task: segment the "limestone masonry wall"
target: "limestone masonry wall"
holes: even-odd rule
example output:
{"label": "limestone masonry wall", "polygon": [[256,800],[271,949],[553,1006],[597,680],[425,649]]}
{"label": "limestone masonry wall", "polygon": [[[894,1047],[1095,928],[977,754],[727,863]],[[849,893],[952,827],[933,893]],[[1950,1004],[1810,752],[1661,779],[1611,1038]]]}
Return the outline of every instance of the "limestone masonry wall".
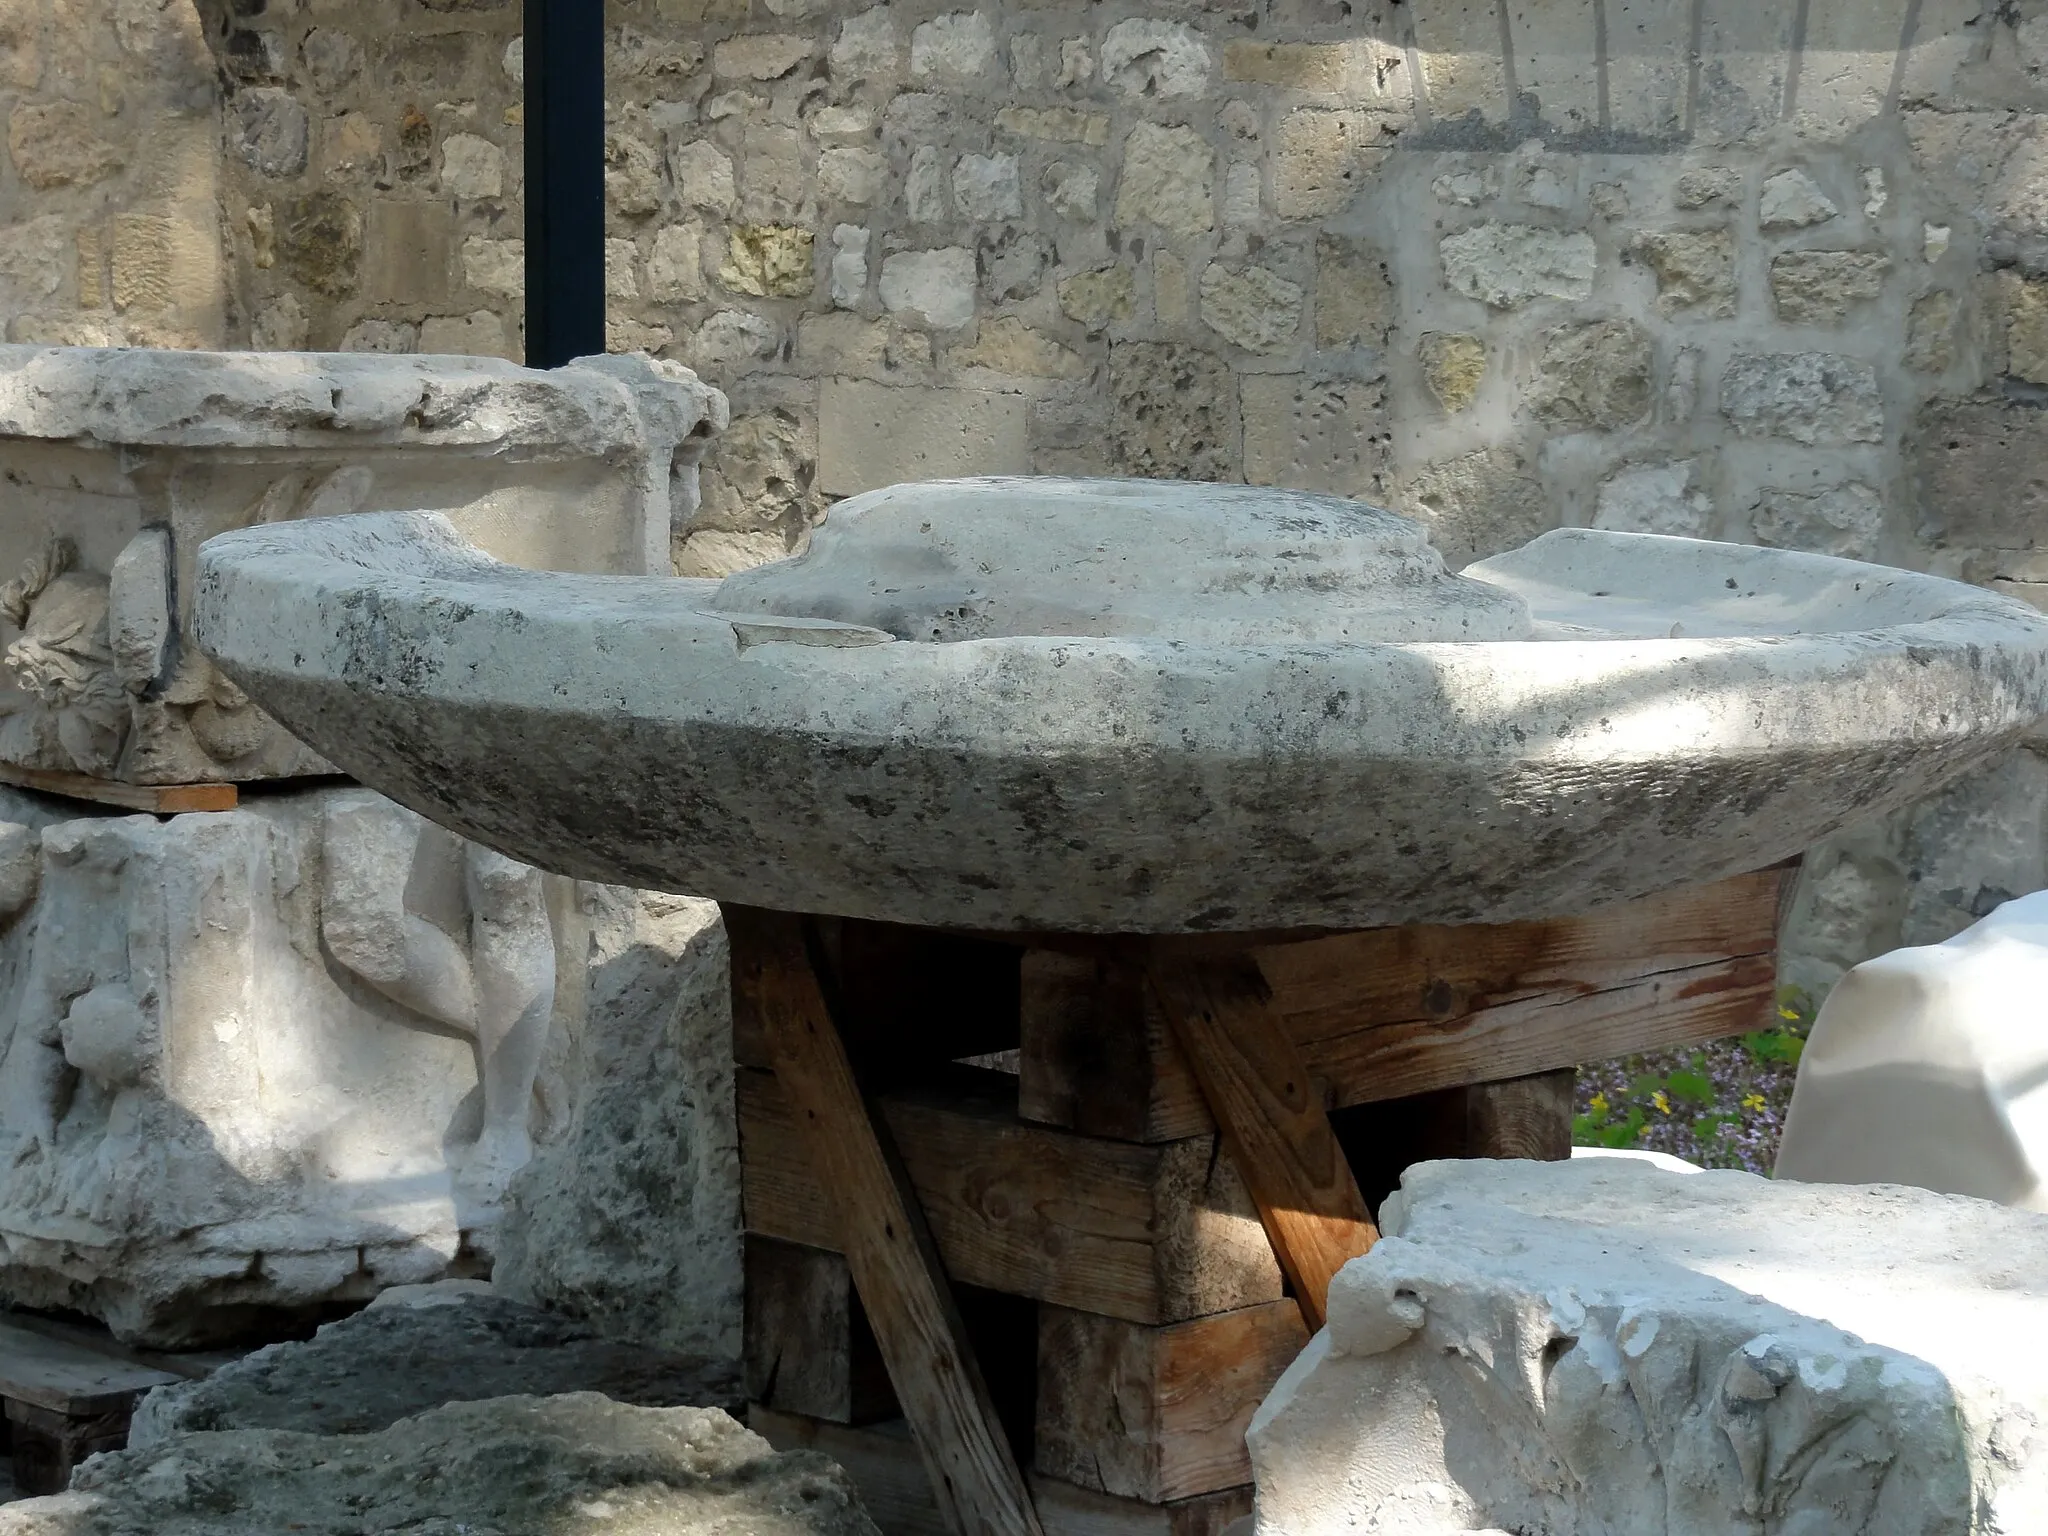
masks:
{"label": "limestone masonry wall", "polygon": [[[1028,0],[620,0],[610,5],[609,278],[613,346],[680,358],[732,396],[735,423],[705,465],[703,509],[676,539],[679,570],[714,575],[795,549],[831,499],[899,478],[977,471],[1115,472],[1285,484],[1377,499],[1427,518],[1451,560],[1500,549],[1560,523],[1710,535],[1870,557],[2048,598],[2048,4],[2041,0],[1232,0],[1037,4]],[[200,0],[0,0],[0,94],[10,157],[0,172],[0,277],[13,338],[517,353],[521,318],[519,8],[508,0]],[[1843,837],[1809,861],[1787,979],[1817,987],[1872,950],[1951,934],[2005,894],[2048,885],[2048,763],[2028,748],[1914,814]]]}

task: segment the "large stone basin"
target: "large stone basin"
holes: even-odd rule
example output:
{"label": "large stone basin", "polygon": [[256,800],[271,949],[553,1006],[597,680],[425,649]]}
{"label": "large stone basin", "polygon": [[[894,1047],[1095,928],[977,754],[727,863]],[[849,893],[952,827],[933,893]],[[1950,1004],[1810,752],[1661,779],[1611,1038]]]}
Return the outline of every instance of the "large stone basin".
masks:
{"label": "large stone basin", "polygon": [[364,515],[237,530],[201,550],[195,632],[233,679],[318,751],[369,784],[477,841],[560,873],[788,909],[986,929],[1163,932],[1516,920],[1574,911],[1784,860],[1851,818],[1916,798],[2015,739],[2048,709],[2048,619],[1961,583],[1827,557],[1656,536],[1564,529],[1451,576],[1414,524],[1362,504],[1288,492],[1136,481],[987,480],[894,487],[839,504],[805,555],[719,582],[538,573],[491,561],[434,514]]}

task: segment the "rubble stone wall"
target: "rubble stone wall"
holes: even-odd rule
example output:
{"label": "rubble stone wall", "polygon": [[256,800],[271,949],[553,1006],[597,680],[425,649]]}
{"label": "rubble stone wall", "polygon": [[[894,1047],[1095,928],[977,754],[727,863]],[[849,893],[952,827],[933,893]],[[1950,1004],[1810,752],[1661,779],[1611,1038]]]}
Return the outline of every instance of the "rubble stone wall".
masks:
{"label": "rubble stone wall", "polygon": [[[735,424],[707,459],[702,509],[676,541],[679,570],[714,575],[794,549],[831,499],[898,478],[978,471],[1117,472],[1276,483],[1377,498],[1428,518],[1452,559],[1497,550],[1561,522],[1743,539],[1876,558],[2048,598],[2048,5],[2038,0],[1409,0],[1107,0],[614,0],[610,28],[608,283],[614,346],[681,358],[732,396]],[[0,282],[43,288],[13,310],[13,336],[177,338],[158,315],[206,316],[231,345],[517,352],[522,281],[518,6],[507,0],[201,0],[3,0],[0,63],[11,160],[0,178]],[[1795,913],[1788,980],[1819,987],[1873,948],[1946,936],[2004,894],[2048,884],[2048,764],[2026,749],[1931,805],[1819,852]],[[216,137],[172,202],[140,181],[198,122]],[[120,275],[146,218],[191,234],[145,243],[180,274],[169,288]],[[192,39],[203,39],[214,96],[201,108]]]}

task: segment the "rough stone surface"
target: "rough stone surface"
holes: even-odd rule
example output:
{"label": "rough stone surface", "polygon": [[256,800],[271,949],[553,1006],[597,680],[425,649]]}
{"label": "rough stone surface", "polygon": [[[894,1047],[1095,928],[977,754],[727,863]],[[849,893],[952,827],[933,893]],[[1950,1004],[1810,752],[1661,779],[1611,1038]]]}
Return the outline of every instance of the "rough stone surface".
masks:
{"label": "rough stone surface", "polygon": [[1204,269],[1199,286],[1203,322],[1227,340],[1249,351],[1272,351],[1291,341],[1300,329],[1304,289],[1265,268],[1253,264],[1235,272],[1218,263]]}
{"label": "rough stone surface", "polygon": [[2038,894],[2010,900],[1960,934],[1940,944],[1900,949],[1855,966],[1833,987],[1814,1024],[1802,1061],[1774,1174],[1801,1182],[1909,1185],[2048,1213],[2048,1141],[2040,1099],[2048,1090],[2048,1052],[2020,1003],[2048,986],[2048,897]]}
{"label": "rough stone surface", "polygon": [[1600,488],[1592,527],[1608,530],[1702,538],[1713,533],[1714,505],[1700,486],[1699,467],[1695,460],[1628,467],[1604,482]]}
{"label": "rough stone surface", "polygon": [[1432,541],[1453,565],[1513,549],[1541,532],[1547,520],[1542,487],[1530,465],[1512,450],[1495,447],[1427,466],[1411,480],[1401,500],[1427,523]]}
{"label": "rough stone surface", "polygon": [[[89,1312],[125,1336],[176,1345],[231,1334],[255,1320],[368,1296],[385,1285],[438,1279],[489,1257],[511,1175],[585,1113],[569,1096],[562,1059],[622,1020],[601,912],[625,898],[571,888],[424,824],[367,790],[325,789],[263,797],[234,812],[172,817],[88,816],[15,791],[4,791],[15,900],[0,951],[22,999],[0,1035],[0,1152],[13,1172],[0,1190],[0,1293],[17,1303]],[[706,1225],[642,1240],[701,1243],[722,1230],[731,1172],[708,1150],[730,1131],[717,1101],[679,1089],[663,1109],[707,1154],[682,1164],[671,1209]],[[617,1143],[577,1120],[574,1134],[594,1147],[564,1154],[598,1164]],[[704,1277],[721,1273],[715,1236],[699,1257]]]}
{"label": "rough stone surface", "polygon": [[2032,551],[2048,543],[2048,415],[2031,405],[2003,399],[1976,399],[1932,401],[1916,423],[1914,465],[1920,537],[1937,547]]}
{"label": "rough stone surface", "polygon": [[1638,238],[1632,250],[1654,273],[1657,284],[1656,307],[1660,313],[1722,320],[1734,315],[1737,297],[1733,239],[1726,230],[1685,230],[1648,233]]}
{"label": "rough stone surface", "polygon": [[2048,1219],[1978,1201],[1905,1189],[1790,1184],[1733,1171],[1678,1173],[1609,1158],[1558,1163],[1472,1161],[1414,1166],[1381,1211],[1382,1242],[1332,1282],[1328,1323],[1260,1406],[1249,1431],[1261,1532],[1555,1530],[1588,1532],[1861,1531],[1903,1535],[2034,1528],[2048,1513],[2048,1469],[2033,1451],[2048,1399],[2040,1353],[2048,1333]]}
{"label": "rough stone surface", "polygon": [[1540,226],[1484,223],[1442,240],[1441,253],[1446,280],[1456,290],[1498,309],[1510,309],[1543,298],[1579,300],[1590,296],[1596,268],[1596,249],[1589,234],[1565,233]]}
{"label": "rough stone surface", "polygon": [[[694,461],[725,415],[723,398],[674,365],[600,359],[543,374],[489,359],[92,350],[0,346],[0,457],[18,490],[0,521],[0,558],[11,574],[0,608],[15,637],[4,653],[5,691],[0,694],[0,762],[147,783],[258,779],[322,771],[320,761],[273,725],[189,644],[124,648],[120,626],[141,623],[185,635],[192,556],[200,539],[235,524],[406,506],[446,506],[485,544],[517,563],[625,572],[665,568],[670,525],[694,510]],[[167,528],[177,559],[151,573],[122,553],[156,537]],[[571,485],[579,497],[579,527],[556,517],[557,494]],[[275,453],[294,455],[281,473]]]}
{"label": "rough stone surface", "polygon": [[1867,484],[1849,482],[1812,493],[1768,488],[1761,492],[1751,518],[1758,542],[1778,547],[1804,549],[1866,561],[1880,556],[1885,524],[1885,505],[1882,493]]}
{"label": "rough stone surface", "polygon": [[1801,228],[1825,222],[1838,216],[1839,208],[1822,190],[1809,174],[1799,168],[1790,168],[1769,177],[1762,185],[1759,201],[1759,223],[1764,230],[1773,231]]}
{"label": "rough stone surface", "polygon": [[1121,226],[1153,224],[1173,235],[1194,236],[1211,229],[1214,223],[1214,154],[1200,134],[1192,128],[1141,123],[1132,129],[1124,144],[1123,167],[1118,186],[1114,220]]}
{"label": "rough stone surface", "polygon": [[1466,409],[1477,396],[1486,374],[1487,354],[1483,339],[1474,335],[1430,333],[1420,339],[1417,349],[1417,359],[1431,393],[1446,412],[1456,412]]}
{"label": "rough stone surface", "polygon": [[1739,436],[1780,436],[1809,446],[1881,441],[1884,431],[1883,407],[1873,368],[1849,357],[1821,353],[1769,354],[1739,353],[1732,358],[1720,382],[1721,409]]}
{"label": "rough stone surface", "polygon": [[977,273],[973,252],[960,246],[933,250],[902,252],[883,258],[879,290],[883,305],[891,311],[942,329],[961,327],[974,317]]}
{"label": "rough stone surface", "polygon": [[1236,479],[1239,470],[1242,433],[1236,382],[1218,357],[1203,350],[1159,343],[1130,343],[1112,348],[1110,362],[1112,378],[1111,453],[1119,471],[1135,476],[1185,478],[1199,481]]}
{"label": "rough stone surface", "polygon": [[277,1429],[322,1436],[373,1434],[447,1403],[588,1392],[636,1407],[744,1408],[736,1360],[682,1356],[649,1346],[606,1339],[586,1325],[490,1293],[488,1286],[467,1290],[428,1286],[389,1291],[367,1310],[324,1327],[310,1340],[272,1345],[229,1363],[204,1380],[153,1390],[137,1407],[128,1443],[131,1450],[150,1450],[192,1433]]}
{"label": "rough stone surface", "polygon": [[1562,430],[1612,430],[1630,427],[1648,414],[1652,401],[1653,344],[1644,328],[1629,321],[1605,321],[1554,328],[1542,334],[1539,345],[1539,370],[1528,404],[1539,420]]}
{"label": "rough stone surface", "polygon": [[1772,295],[1779,317],[1788,324],[1833,325],[1845,321],[1855,309],[1880,297],[1891,263],[1890,256],[1876,252],[1828,251],[1799,251],[1782,254],[1773,261],[1770,276]]}
{"label": "rough stone surface", "polygon": [[719,1409],[631,1407],[589,1392],[552,1397],[507,1397],[435,1408],[375,1434],[324,1436],[269,1429],[192,1434],[154,1447],[99,1456],[75,1475],[70,1493],[0,1506],[0,1536],[270,1536],[293,1529],[347,1531],[353,1536],[482,1536],[545,1531],[551,1536],[877,1536],[844,1472],[817,1452],[778,1453]]}
{"label": "rough stone surface", "polygon": [[[305,521],[220,535],[202,553],[200,637],[230,674],[339,765],[468,834],[562,872],[793,909],[1000,928],[1161,930],[1500,920],[1571,910],[1774,863],[1856,816],[1903,804],[2018,738],[2048,706],[2048,618],[1967,585],[1780,551],[1564,529],[1468,570],[1484,586],[1447,586],[1415,524],[1351,504],[1277,491],[1040,479],[899,487],[840,504],[802,556],[704,588],[516,572],[483,560],[433,514]],[[744,744],[744,774],[704,746],[728,733]],[[1143,885],[1096,875],[1103,857],[1149,873]],[[982,798],[1039,807],[1026,819],[982,810]],[[960,753],[975,759],[975,798],[958,796]],[[1577,646],[1488,643],[1507,633]],[[1213,810],[1217,781],[1232,784],[1228,815]],[[1408,610],[1443,592],[1420,629]],[[1057,570],[1047,597],[1031,573]]]}

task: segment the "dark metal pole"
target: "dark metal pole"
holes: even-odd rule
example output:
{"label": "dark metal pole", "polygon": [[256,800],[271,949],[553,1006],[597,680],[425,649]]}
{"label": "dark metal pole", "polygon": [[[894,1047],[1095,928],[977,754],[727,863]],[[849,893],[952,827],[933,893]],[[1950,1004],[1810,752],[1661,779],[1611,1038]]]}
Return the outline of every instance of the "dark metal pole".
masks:
{"label": "dark metal pole", "polygon": [[604,6],[601,0],[524,0],[526,362],[533,367],[552,367],[605,350],[604,237]]}

